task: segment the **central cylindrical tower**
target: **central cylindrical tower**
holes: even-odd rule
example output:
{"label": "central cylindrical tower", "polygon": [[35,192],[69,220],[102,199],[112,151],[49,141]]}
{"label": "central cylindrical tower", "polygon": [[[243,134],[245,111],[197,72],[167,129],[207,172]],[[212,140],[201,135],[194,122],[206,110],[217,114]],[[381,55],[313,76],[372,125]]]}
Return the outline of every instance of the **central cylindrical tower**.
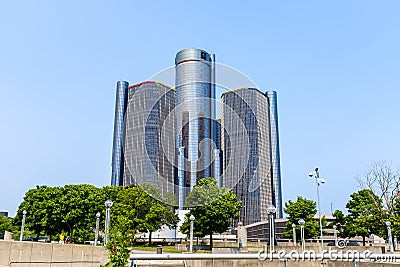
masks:
{"label": "central cylindrical tower", "polygon": [[200,178],[211,176],[212,146],[212,118],[214,101],[211,100],[215,95],[213,91],[212,81],[213,73],[212,58],[209,53],[199,49],[191,48],[178,52],[175,59],[176,73],[176,115],[177,137],[176,142],[177,150],[182,147],[184,148],[185,158],[185,168],[184,177],[178,177],[179,180],[183,179],[185,187],[192,189]]}

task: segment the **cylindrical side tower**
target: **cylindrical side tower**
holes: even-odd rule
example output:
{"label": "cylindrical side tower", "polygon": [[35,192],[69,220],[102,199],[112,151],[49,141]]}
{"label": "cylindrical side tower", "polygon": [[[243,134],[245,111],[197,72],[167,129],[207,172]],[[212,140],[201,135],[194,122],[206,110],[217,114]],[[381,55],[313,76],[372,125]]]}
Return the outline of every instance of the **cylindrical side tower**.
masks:
{"label": "cylindrical side tower", "polygon": [[211,143],[212,134],[211,120],[213,111],[211,98],[213,97],[212,86],[212,59],[209,53],[199,49],[190,48],[178,52],[175,59],[176,71],[176,127],[177,138],[176,142],[177,150],[181,147],[185,147],[185,157],[187,160],[185,164],[185,187],[190,187],[190,191],[197,183],[198,179],[208,177],[212,174],[210,165],[212,152]]}
{"label": "cylindrical side tower", "polygon": [[[211,124],[212,134],[212,139],[216,146],[217,133],[217,129],[216,112],[215,100],[216,98],[216,65],[215,54],[212,54],[211,75],[211,117],[213,120]],[[219,174],[217,174],[213,173],[213,174],[216,179]]]}
{"label": "cylindrical side tower", "polygon": [[270,90],[272,91],[267,91],[266,95],[267,95],[269,102],[270,126],[271,151],[272,178],[273,188],[273,203],[277,209],[276,215],[278,219],[283,217],[281,182],[280,154],[279,143],[278,115],[277,104],[277,95],[276,91]]}
{"label": "cylindrical side tower", "polygon": [[129,83],[125,81],[117,81],[116,103],[115,107],[114,128],[113,143],[112,160],[112,164],[111,185],[113,186],[122,185],[122,181],[124,166],[123,144],[124,128],[124,123],[125,115],[127,104],[127,95],[128,91]]}

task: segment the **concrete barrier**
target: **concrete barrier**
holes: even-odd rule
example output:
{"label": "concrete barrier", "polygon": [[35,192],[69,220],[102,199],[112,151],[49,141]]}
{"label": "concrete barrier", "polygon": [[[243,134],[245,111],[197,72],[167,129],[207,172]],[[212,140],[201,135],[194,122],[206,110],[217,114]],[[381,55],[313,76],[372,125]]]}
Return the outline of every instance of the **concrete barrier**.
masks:
{"label": "concrete barrier", "polygon": [[51,244],[52,248],[52,257],[51,259],[52,267],[61,267],[63,266],[68,267],[72,267],[71,263],[68,264],[67,262],[74,260],[73,255],[73,245],[65,244],[66,245],[58,244]]}
{"label": "concrete barrier", "polygon": [[4,241],[0,240],[0,266],[9,266],[9,261],[11,249],[11,241]]}
{"label": "concrete barrier", "polygon": [[108,251],[102,247],[98,247],[79,245],[74,245],[70,244],[66,245],[33,242],[21,241],[6,241],[0,240],[0,266],[27,267],[43,267],[67,267],[86,266],[91,267],[103,265],[108,262]]}
{"label": "concrete barrier", "polygon": [[4,240],[9,241],[13,240],[13,234],[11,232],[7,231],[5,231],[4,236]]}
{"label": "concrete barrier", "polygon": [[9,262],[12,263],[12,266],[18,266],[16,267],[22,266],[25,264],[30,263],[31,254],[31,250],[32,246],[31,242],[18,242],[8,241],[11,242],[11,247],[9,259]]}
{"label": "concrete barrier", "polygon": [[[35,264],[31,264],[30,266],[37,266],[50,267],[51,265],[52,255],[53,254],[48,251],[49,246],[46,246],[46,244],[29,242],[31,243],[31,251],[30,262],[39,262]],[[28,265],[24,264],[26,265],[21,265],[26,267]],[[48,264],[45,263],[48,262]]]}

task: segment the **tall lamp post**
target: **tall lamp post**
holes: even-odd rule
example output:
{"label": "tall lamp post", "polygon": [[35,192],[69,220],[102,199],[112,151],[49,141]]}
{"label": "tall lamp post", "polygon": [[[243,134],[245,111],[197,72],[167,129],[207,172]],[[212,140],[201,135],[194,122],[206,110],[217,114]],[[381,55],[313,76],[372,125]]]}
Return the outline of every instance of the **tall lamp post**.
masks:
{"label": "tall lamp post", "polygon": [[25,210],[24,209],[22,213],[23,215],[21,227],[20,240],[21,242],[23,239],[25,224],[26,217],[27,211]]}
{"label": "tall lamp post", "polygon": [[322,253],[324,253],[323,234],[322,225],[322,221],[320,204],[320,200],[319,187],[320,185],[325,183],[325,180],[319,177],[319,171],[316,167],[314,171],[309,173],[309,177],[311,178],[315,178],[316,183],[317,187],[317,196],[318,208],[319,218],[320,230],[321,248]]}
{"label": "tall lamp post", "polygon": [[109,239],[110,220],[110,210],[113,205],[113,202],[109,199],[105,202],[106,210],[105,227],[105,234],[104,245],[106,245],[108,243]]}
{"label": "tall lamp post", "polygon": [[189,250],[191,254],[193,251],[193,234],[194,222],[195,218],[192,214],[189,218],[190,222],[190,245]]}
{"label": "tall lamp post", "polygon": [[97,212],[96,215],[96,222],[95,235],[94,246],[97,246],[98,240],[99,228],[99,224],[100,214],[101,216],[100,212]]}
{"label": "tall lamp post", "polygon": [[269,217],[269,238],[270,248],[270,252],[271,254],[274,250],[275,238],[275,227],[274,214],[275,214],[277,210],[275,206],[273,205],[269,205],[267,208],[267,213]]}
{"label": "tall lamp post", "polygon": [[295,227],[296,229],[296,224],[294,223],[292,224],[293,236],[293,243],[295,247],[296,245],[296,231]]}
{"label": "tall lamp post", "polygon": [[335,246],[338,246],[337,229],[337,226],[335,225],[333,226],[334,232]]}
{"label": "tall lamp post", "polygon": [[388,233],[388,237],[390,252],[394,252],[394,248],[392,239],[391,228],[391,223],[390,221],[386,221],[386,224]]}
{"label": "tall lamp post", "polygon": [[242,226],[243,224],[240,220],[238,223],[238,230],[237,234],[238,232],[239,244],[239,249],[242,249]]}
{"label": "tall lamp post", "polygon": [[300,226],[301,245],[303,252],[305,249],[305,242],[304,238],[305,240],[304,231],[304,226],[305,222],[304,219],[300,219],[298,222]]}

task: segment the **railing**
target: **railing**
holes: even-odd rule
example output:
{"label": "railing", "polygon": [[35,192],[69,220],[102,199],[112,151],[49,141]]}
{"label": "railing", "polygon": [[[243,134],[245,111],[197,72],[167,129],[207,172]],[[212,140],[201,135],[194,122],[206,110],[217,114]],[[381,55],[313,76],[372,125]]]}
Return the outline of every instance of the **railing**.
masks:
{"label": "railing", "polygon": [[311,261],[320,260],[337,260],[352,261],[367,260],[376,261],[395,262],[396,260],[400,260],[400,254],[374,254],[366,252],[350,251],[332,253],[314,253],[311,251],[297,252],[291,251],[287,252],[269,253],[265,253],[261,252],[257,254],[189,254],[180,254],[176,253],[166,254],[138,254],[132,253],[130,256],[130,260],[230,260],[228,259],[237,260],[259,260],[263,261],[270,260],[289,260],[300,261],[313,260]]}

